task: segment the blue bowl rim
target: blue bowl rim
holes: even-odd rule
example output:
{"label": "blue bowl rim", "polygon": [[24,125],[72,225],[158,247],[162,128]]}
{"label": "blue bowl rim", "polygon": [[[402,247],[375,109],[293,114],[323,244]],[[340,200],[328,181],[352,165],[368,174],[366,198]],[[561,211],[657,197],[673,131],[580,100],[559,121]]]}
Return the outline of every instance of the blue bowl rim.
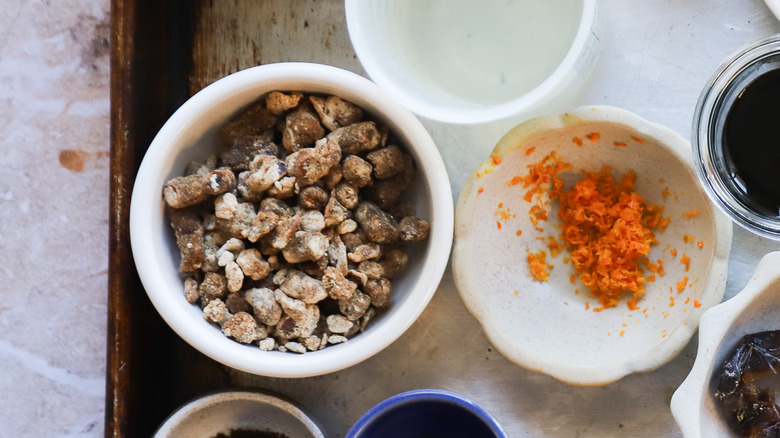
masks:
{"label": "blue bowl rim", "polygon": [[482,419],[495,435],[500,438],[507,438],[508,436],[502,427],[491,413],[472,400],[460,394],[451,391],[440,389],[419,389],[408,391],[394,395],[380,402],[364,413],[350,429],[345,438],[354,438],[371,424],[379,415],[392,408],[408,402],[426,400],[451,402],[468,410],[473,412]]}

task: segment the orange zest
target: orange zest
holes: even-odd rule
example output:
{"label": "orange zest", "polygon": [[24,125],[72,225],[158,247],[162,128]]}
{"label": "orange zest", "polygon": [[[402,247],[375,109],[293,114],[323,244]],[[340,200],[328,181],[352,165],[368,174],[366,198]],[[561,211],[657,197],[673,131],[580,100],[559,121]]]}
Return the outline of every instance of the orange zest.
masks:
{"label": "orange zest", "polygon": [[680,259],[680,264],[681,262],[684,266],[685,264],[685,269],[686,273],[688,270],[689,272],[691,259],[687,255],[683,254],[683,255]]}
{"label": "orange zest", "polygon": [[548,281],[549,277],[549,272],[553,267],[546,262],[546,251],[540,250],[536,253],[529,253],[528,258],[527,258],[532,275],[539,281]]}
{"label": "orange zest", "polygon": [[684,276],[682,280],[676,283],[676,288],[678,292],[682,292],[685,288],[687,285],[689,278],[688,276]]}
{"label": "orange zest", "polygon": [[[605,167],[599,172],[583,172],[584,177],[568,191],[564,191],[562,181],[557,174],[572,167],[564,162],[553,152],[537,164],[528,165],[529,173],[523,180],[523,187],[527,189],[524,199],[529,202],[547,192],[550,198],[559,202],[558,216],[562,223],[562,238],[579,278],[601,302],[601,307],[593,310],[615,307],[625,292],[631,293],[632,297],[627,304],[632,311],[645,290],[646,279],[639,264],[643,259],[646,264],[653,265],[647,258],[651,245],[657,243],[653,230],[665,227],[670,220],[661,218],[662,207],[648,205],[640,195],[634,191],[635,175],[631,170],[618,181],[612,177],[610,167]],[[532,272],[541,272],[546,263],[544,250],[529,256]],[[663,267],[659,259],[659,265],[654,265],[654,271],[662,275]]]}

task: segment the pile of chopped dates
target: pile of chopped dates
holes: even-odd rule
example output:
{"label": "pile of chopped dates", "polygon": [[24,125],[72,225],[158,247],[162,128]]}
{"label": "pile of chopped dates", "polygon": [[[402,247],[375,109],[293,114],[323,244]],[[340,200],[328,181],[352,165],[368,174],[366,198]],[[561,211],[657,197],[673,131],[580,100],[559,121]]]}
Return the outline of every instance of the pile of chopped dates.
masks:
{"label": "pile of chopped dates", "polygon": [[749,438],[770,438],[780,436],[780,407],[775,391],[780,385],[780,330],[775,330],[748,334],[744,336],[714,372],[712,378],[716,403],[722,417],[737,436]]}
{"label": "pile of chopped dates", "polygon": [[189,163],[184,175],[168,181],[162,191],[181,256],[179,271],[184,277],[184,295],[190,303],[201,305],[206,319],[220,326],[225,335],[241,343],[256,343],[260,349],[305,353],[343,342],[364,329],[371,319],[391,304],[391,279],[404,269],[408,260],[407,245],[427,239],[430,224],[416,216],[412,203],[402,200],[402,193],[411,187],[416,172],[413,158],[393,142],[388,129],[369,119],[361,108],[338,97],[273,91],[219,129],[226,150],[202,163]]}

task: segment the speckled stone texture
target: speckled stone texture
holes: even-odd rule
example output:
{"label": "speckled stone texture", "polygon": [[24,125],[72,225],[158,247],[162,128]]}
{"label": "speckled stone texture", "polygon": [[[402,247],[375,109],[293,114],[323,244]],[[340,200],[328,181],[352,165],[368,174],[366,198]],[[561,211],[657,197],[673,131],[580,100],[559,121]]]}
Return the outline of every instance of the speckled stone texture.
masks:
{"label": "speckled stone texture", "polygon": [[29,1],[2,0],[0,10],[0,198],[0,437],[102,437],[104,416],[109,156],[109,55],[110,25],[108,0]]}

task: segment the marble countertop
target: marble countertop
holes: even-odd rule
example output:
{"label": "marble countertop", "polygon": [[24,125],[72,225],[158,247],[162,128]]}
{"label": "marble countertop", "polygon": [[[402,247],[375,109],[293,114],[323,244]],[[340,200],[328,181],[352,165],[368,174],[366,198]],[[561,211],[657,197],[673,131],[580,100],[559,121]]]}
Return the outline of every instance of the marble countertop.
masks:
{"label": "marble countertop", "polygon": [[110,9],[108,0],[24,1],[3,0],[0,7],[0,148],[3,177],[0,183],[0,327],[0,436],[15,437],[102,437],[104,422],[108,246]]}
{"label": "marble countertop", "polygon": [[[71,437],[95,437],[104,435],[108,240],[110,7],[108,0],[18,1],[0,0],[0,153],[0,169],[6,177],[0,179],[0,368],[0,436]],[[602,0],[601,5],[603,24],[601,54],[592,77],[573,103],[616,105],[689,136],[694,106],[704,82],[723,59],[742,45],[780,30],[780,24],[761,0],[688,0],[680,3],[669,0]],[[443,153],[456,195],[468,172],[489,152],[498,137],[478,136],[479,129],[423,121],[437,142],[447,142],[452,151],[469,153]],[[735,228],[726,299],[742,289],[759,259],[768,251],[780,249],[780,245]],[[695,340],[675,361],[648,376],[634,379],[638,389],[651,386],[654,377],[665,375],[665,383],[681,381],[695,358]],[[671,391],[657,391],[639,403],[650,411],[646,421],[672,422],[668,407]],[[671,423],[651,436],[680,436],[677,427]],[[542,429],[553,436],[573,436],[574,430],[549,428]],[[433,309],[456,298],[447,295],[434,298]],[[529,378],[526,385],[539,389],[547,380]],[[577,436],[597,436],[585,426],[576,430]],[[630,436],[616,422],[614,436]],[[451,287],[451,274],[446,274],[445,287]],[[519,415],[511,420],[524,421]]]}

